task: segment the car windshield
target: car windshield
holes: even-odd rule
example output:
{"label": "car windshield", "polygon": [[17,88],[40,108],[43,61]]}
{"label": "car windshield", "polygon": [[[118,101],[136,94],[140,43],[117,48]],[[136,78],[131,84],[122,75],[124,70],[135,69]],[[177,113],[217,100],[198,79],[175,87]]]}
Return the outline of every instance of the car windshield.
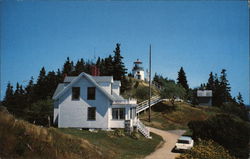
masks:
{"label": "car windshield", "polygon": [[178,143],[187,144],[189,144],[189,141],[187,140],[180,140],[179,138]]}

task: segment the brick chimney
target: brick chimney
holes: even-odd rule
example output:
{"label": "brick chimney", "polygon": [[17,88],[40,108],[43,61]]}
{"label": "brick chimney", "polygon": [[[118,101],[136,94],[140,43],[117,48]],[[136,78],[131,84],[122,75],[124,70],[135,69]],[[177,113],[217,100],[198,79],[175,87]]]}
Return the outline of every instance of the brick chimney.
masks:
{"label": "brick chimney", "polygon": [[91,68],[91,75],[94,76],[100,76],[100,72],[98,67],[96,65],[92,65]]}

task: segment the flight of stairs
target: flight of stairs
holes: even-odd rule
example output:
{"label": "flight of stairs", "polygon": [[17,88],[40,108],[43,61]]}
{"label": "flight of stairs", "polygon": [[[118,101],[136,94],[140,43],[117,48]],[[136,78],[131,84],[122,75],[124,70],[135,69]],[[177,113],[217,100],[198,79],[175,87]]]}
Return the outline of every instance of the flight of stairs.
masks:
{"label": "flight of stairs", "polygon": [[138,119],[137,122],[137,127],[138,131],[142,133],[146,138],[152,139],[151,135],[150,137],[150,132],[148,128]]}

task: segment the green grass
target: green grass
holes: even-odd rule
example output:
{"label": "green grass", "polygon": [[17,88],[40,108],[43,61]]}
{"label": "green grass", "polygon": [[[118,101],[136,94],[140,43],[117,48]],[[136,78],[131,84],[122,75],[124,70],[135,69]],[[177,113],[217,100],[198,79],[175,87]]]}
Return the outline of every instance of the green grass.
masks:
{"label": "green grass", "polygon": [[196,120],[205,120],[211,116],[213,116],[220,112],[218,108],[212,107],[201,106],[193,107],[190,105],[184,102],[180,102],[176,103],[176,106],[174,107],[168,102],[161,102],[152,107],[151,116],[151,121],[149,124],[148,119],[148,112],[140,113],[139,117],[143,122],[145,124],[149,126],[165,130],[169,130],[182,129],[187,130],[186,134],[188,135],[192,134],[189,129],[187,125],[189,121]]}
{"label": "green grass", "polygon": [[147,139],[141,135],[139,139],[134,139],[129,136],[126,136],[118,137],[114,135],[113,136],[113,132],[101,131],[101,130],[96,133],[94,132],[90,132],[86,130],[70,129],[57,129],[64,133],[79,137],[80,137],[87,140],[92,144],[96,145],[99,148],[104,152],[108,152],[109,151],[113,152],[112,156],[114,156],[114,158],[128,159],[133,158],[142,158],[154,151],[158,144],[162,141],[162,137],[159,136],[155,134],[152,134],[152,139]]}

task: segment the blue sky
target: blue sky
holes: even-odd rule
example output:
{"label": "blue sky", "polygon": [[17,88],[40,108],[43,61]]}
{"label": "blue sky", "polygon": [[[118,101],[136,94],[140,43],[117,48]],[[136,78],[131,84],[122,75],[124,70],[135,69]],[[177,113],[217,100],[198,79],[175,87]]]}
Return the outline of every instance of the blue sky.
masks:
{"label": "blue sky", "polygon": [[94,55],[96,56],[105,57],[112,53],[117,42],[121,43],[121,52],[124,57],[124,62],[130,71],[134,61],[139,57],[144,63],[145,69],[148,64],[148,56],[149,44],[152,44],[152,71],[176,80],[178,71],[182,65],[186,73],[189,85],[193,88],[207,81],[208,75],[211,71],[218,73],[224,68],[227,70],[228,78],[232,88],[232,95],[236,96],[238,92],[242,93],[247,104],[249,100],[249,80],[248,76],[249,70],[249,35],[248,12],[247,1],[171,1],[132,1],[128,2],[122,1],[49,1],[18,1],[4,0],[0,2],[1,9],[1,93],[3,98],[8,80],[15,85],[16,82],[26,85],[31,76],[37,77],[42,66],[45,66],[46,70],[55,70],[61,67],[68,56],[75,61],[80,58],[89,59],[94,59]]}

